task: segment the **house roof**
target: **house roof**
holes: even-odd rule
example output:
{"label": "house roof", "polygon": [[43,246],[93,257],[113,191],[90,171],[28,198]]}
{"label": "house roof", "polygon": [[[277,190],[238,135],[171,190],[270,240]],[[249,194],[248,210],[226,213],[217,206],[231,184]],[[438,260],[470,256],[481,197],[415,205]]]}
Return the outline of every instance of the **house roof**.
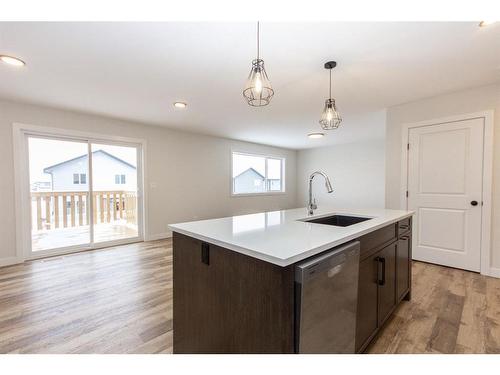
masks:
{"label": "house roof", "polygon": [[263,179],[266,178],[256,170],[253,168],[249,168],[245,170],[235,177],[236,178],[250,171],[252,171],[258,175]]}
{"label": "house roof", "polygon": [[[80,159],[85,159],[87,158],[87,154],[85,154],[78,157],[64,161],[48,167],[44,168],[44,173],[52,173],[54,169],[56,169],[59,167],[68,163],[76,161]],[[101,149],[92,152],[93,155],[99,153],[116,160],[117,161],[122,163],[134,169],[136,169],[136,167],[129,163],[128,163],[121,159]]]}

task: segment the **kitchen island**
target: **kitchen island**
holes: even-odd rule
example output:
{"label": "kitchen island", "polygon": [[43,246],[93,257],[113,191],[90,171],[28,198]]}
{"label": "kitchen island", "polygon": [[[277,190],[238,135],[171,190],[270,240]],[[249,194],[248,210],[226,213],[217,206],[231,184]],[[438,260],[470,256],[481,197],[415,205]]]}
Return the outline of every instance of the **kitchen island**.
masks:
{"label": "kitchen island", "polygon": [[[362,352],[401,301],[411,297],[411,212],[381,209],[363,210],[355,209],[345,210],[322,208],[310,216],[305,208],[300,208],[169,225],[173,233],[173,290],[174,330],[173,347],[174,353],[290,353],[303,352],[299,349],[296,270],[298,265],[346,244],[357,243],[359,256],[356,260],[356,272],[360,275],[356,277],[355,324],[352,351]],[[352,217],[360,222],[337,222],[325,220],[335,215],[339,218]]]}

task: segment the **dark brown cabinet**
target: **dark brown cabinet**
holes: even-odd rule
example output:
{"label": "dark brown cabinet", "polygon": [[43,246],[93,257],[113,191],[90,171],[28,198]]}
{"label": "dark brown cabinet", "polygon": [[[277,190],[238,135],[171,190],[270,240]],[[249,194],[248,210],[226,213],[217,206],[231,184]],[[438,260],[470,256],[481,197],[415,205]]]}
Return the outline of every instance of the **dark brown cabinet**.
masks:
{"label": "dark brown cabinet", "polygon": [[173,272],[174,285],[173,302],[173,353],[294,353],[294,266],[281,267],[227,249],[176,233],[174,233]]}
{"label": "dark brown cabinet", "polygon": [[397,301],[401,300],[402,298],[406,296],[409,290],[410,286],[410,276],[411,258],[410,254],[411,246],[411,235],[412,234],[408,233],[400,236],[398,240],[397,251],[396,264],[397,284]]}
{"label": "dark brown cabinet", "polygon": [[400,234],[410,231],[411,227],[411,218],[407,218],[398,222],[398,233]]}
{"label": "dark brown cabinet", "polygon": [[392,311],[396,304],[396,242],[394,242],[364,259],[360,263],[358,285],[358,299],[357,316],[356,339],[356,352],[363,350]]}
{"label": "dark brown cabinet", "polygon": [[365,349],[381,327],[394,310],[397,304],[405,297],[409,300],[411,279],[411,220],[409,218],[371,233],[360,238],[362,251],[360,263],[358,284],[358,302],[356,336],[356,352],[361,352]]}
{"label": "dark brown cabinet", "polygon": [[396,243],[393,243],[379,252],[377,257],[378,269],[378,324],[382,325],[392,311],[396,304],[395,294],[396,288]]}
{"label": "dark brown cabinet", "polygon": [[366,341],[376,332],[378,325],[377,317],[378,293],[378,287],[377,283],[378,277],[378,253],[366,258],[360,262],[358,285],[358,300],[356,326],[356,350],[357,352]]}

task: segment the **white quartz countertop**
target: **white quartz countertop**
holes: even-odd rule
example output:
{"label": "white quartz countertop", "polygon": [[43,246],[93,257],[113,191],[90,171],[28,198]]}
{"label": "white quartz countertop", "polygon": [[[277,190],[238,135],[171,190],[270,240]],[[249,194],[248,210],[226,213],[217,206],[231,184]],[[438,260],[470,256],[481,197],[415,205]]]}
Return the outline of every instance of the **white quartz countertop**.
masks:
{"label": "white quartz countertop", "polygon": [[[317,209],[313,215],[309,216],[306,208],[302,208],[268,212],[206,220],[172,224],[168,227],[173,231],[207,242],[262,260],[281,266],[287,266],[378,229],[413,215],[413,211],[408,211],[384,209],[340,209],[324,207]],[[331,216],[335,214],[373,218],[372,219],[346,227],[309,223],[302,220]]]}

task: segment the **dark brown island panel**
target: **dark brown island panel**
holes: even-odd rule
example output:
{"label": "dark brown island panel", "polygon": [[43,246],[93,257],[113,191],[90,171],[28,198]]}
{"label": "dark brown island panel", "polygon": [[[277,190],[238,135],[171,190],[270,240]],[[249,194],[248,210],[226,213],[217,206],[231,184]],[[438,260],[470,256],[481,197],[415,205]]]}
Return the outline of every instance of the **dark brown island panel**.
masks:
{"label": "dark brown island panel", "polygon": [[[294,337],[295,327],[294,265],[282,267],[174,232],[173,241],[173,353],[295,353]],[[361,243],[359,269],[358,299],[355,346],[358,353],[363,352],[401,301],[411,299],[411,217],[366,234],[358,239]]]}

